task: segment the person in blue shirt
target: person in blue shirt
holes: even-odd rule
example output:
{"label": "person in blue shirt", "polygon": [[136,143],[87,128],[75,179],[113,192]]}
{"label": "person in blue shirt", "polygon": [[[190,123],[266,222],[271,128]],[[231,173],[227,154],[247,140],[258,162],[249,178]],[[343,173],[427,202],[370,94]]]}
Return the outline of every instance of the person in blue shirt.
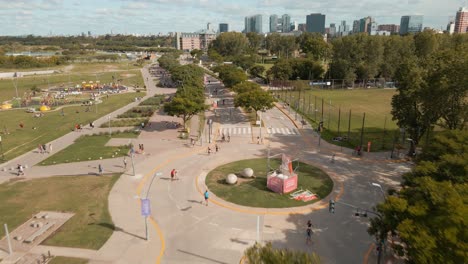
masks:
{"label": "person in blue shirt", "polygon": [[204,194],[205,202],[206,202],[206,206],[208,206],[209,194],[207,189]]}

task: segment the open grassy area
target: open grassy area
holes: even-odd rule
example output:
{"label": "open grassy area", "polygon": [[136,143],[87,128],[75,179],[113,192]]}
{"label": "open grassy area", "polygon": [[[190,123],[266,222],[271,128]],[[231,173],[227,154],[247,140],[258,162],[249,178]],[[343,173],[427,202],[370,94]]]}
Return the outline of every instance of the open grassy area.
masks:
{"label": "open grassy area", "polygon": [[277,92],[282,101],[288,102],[290,106],[296,109],[314,123],[314,127],[317,128],[319,122],[323,120],[323,124],[324,130],[322,134],[323,138],[330,140],[334,137],[349,137],[348,141],[334,143],[349,147],[353,147],[359,144],[361,139],[361,131],[364,112],[365,116],[363,139],[363,145],[367,145],[368,141],[372,142],[371,151],[387,149],[391,148],[393,142],[394,132],[397,128],[396,122],[392,121],[391,108],[391,98],[397,91],[393,89],[375,89],[331,90],[321,90],[314,89],[304,91],[299,95],[299,91],[281,91]]}
{"label": "open grassy area", "polygon": [[67,257],[57,256],[58,257],[54,257],[50,262],[47,263],[52,264],[85,264],[89,262],[90,261],[86,259],[76,258]]}
{"label": "open grassy area", "polygon": [[[86,106],[72,106],[63,108],[64,116],[61,115],[61,110],[46,112],[43,117],[35,118],[33,114],[27,113],[23,110],[18,110],[0,111],[0,131],[5,159],[9,160],[26,152],[36,148],[38,144],[43,144],[51,141],[69,132],[73,129],[75,124],[87,124],[105,115],[134,101],[135,93],[115,94],[107,98],[103,98],[103,102],[97,106],[98,112],[96,113],[94,105],[89,112],[85,112]],[[19,123],[24,124],[24,128],[20,128]]]}
{"label": "open grassy area", "polygon": [[[0,103],[4,101],[9,100],[16,96],[15,84],[16,82],[19,97],[23,97],[26,92],[29,93],[31,88],[35,86],[39,88],[45,89],[49,87],[68,86],[74,86],[83,82],[95,81],[99,80],[103,84],[113,82],[113,75],[116,79],[122,79],[122,85],[134,86],[137,85],[141,87],[145,84],[140,71],[140,67],[136,67],[131,64],[126,68],[128,64],[116,62],[117,63],[79,63],[58,68],[53,69],[62,72],[48,75],[37,75],[27,76],[15,79],[0,79]],[[30,71],[28,68],[20,71]],[[47,68],[42,68],[38,70],[47,70]]]}
{"label": "open grassy area", "polygon": [[[40,163],[40,165],[52,165],[56,164],[74,162],[105,159],[126,156],[130,149],[130,145],[116,146],[104,146],[110,139],[109,134],[101,134],[99,135],[87,135],[79,137],[73,144],[54,154]],[[135,135],[132,133],[128,133],[124,134],[117,134],[111,136],[121,138],[128,134],[132,136]]]}
{"label": "open grassy area", "polygon": [[264,67],[265,69],[265,70],[262,75],[265,76],[266,76],[266,72],[275,65],[272,63],[263,63],[265,64],[260,63],[256,63],[255,65],[259,65]]}
{"label": "open grassy area", "polygon": [[[262,158],[258,159],[243,160],[223,165],[211,171],[206,178],[206,184],[211,192],[215,194],[219,197],[227,201],[241,205],[254,207],[275,208],[280,208],[300,206],[316,202],[320,199],[326,197],[331,191],[333,187],[333,182],[326,173],[319,169],[310,165],[300,162],[297,172],[298,176],[298,189],[307,189],[318,195],[319,199],[307,202],[292,200],[287,194],[283,195],[272,192],[267,187],[266,167],[267,163],[267,159]],[[245,168],[253,168],[256,178],[251,179],[241,180],[237,185],[229,185],[225,183],[225,177],[230,173],[234,173],[238,174]],[[280,160],[273,159],[270,166],[275,169],[280,166]],[[298,164],[294,163],[294,167]]]}
{"label": "open grassy area", "polygon": [[[63,176],[38,179],[20,182],[0,184],[0,222],[8,224],[11,231],[26,221],[33,215],[42,210],[72,212],[76,214],[67,222],[52,236],[44,242],[45,245],[98,249],[106,242],[113,232],[114,226],[108,210],[108,196],[113,184],[118,180],[118,175],[109,175],[105,176]],[[4,236],[3,227],[0,231],[0,237]]]}

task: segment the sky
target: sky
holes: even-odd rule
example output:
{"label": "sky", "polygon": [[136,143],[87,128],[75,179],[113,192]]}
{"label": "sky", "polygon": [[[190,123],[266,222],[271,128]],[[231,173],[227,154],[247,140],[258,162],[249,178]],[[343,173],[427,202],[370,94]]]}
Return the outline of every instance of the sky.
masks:
{"label": "sky", "polygon": [[271,14],[289,14],[292,22],[305,23],[306,15],[312,13],[321,13],[326,15],[326,25],[344,20],[352,27],[353,20],[368,16],[373,16],[378,24],[399,24],[402,15],[424,15],[424,21],[423,26],[445,29],[450,17],[454,17],[459,7],[468,5],[466,0],[362,0],[358,1],[348,0],[22,0],[0,0],[0,35],[75,35],[90,31],[93,35],[113,33],[128,34],[154,34],[172,32],[195,32],[206,27],[208,22],[212,23],[217,30],[219,23],[229,23],[229,30],[241,31],[244,27],[244,17],[257,14],[263,15],[263,32],[268,32],[268,21]]}

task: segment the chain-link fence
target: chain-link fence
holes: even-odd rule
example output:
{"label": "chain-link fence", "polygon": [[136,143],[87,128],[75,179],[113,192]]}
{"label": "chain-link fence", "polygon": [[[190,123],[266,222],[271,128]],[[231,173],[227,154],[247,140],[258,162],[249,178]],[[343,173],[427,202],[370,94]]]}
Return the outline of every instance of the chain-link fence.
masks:
{"label": "chain-link fence", "polygon": [[398,150],[405,151],[409,144],[406,139],[403,131],[397,128],[390,116],[381,115],[374,113],[355,112],[350,108],[346,108],[333,105],[330,101],[310,93],[298,91],[292,88],[272,89],[273,94],[288,107],[291,107],[294,111],[293,115],[296,120],[301,119],[308,119],[316,130],[321,133],[322,138],[337,145],[354,149],[359,147],[364,151]]}

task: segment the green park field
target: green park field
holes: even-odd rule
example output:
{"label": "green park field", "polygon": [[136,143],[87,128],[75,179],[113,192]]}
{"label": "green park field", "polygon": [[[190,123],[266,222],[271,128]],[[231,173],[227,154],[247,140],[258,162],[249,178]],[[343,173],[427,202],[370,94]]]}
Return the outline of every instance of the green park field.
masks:
{"label": "green park field", "polygon": [[[91,107],[91,111],[86,112],[86,106],[69,106],[63,108],[63,117],[61,109],[57,109],[47,112],[41,117],[36,117],[31,113],[26,113],[24,109],[0,111],[0,133],[2,137],[2,144],[5,160],[9,160],[35,148],[40,144],[46,143],[66,134],[73,130],[75,124],[81,124],[85,125],[103,116],[132,102],[137,94],[137,93],[123,93],[109,96],[109,98],[102,98],[103,102],[97,105],[97,114],[95,105]],[[138,93],[139,97],[145,93]],[[19,127],[21,122],[24,128]]]}
{"label": "green park field", "polygon": [[391,109],[391,98],[396,93],[396,89],[378,89],[326,90],[313,89],[302,91],[277,91],[273,92],[280,98],[280,101],[287,102],[292,108],[296,109],[317,127],[320,121],[323,121],[323,126],[322,137],[330,141],[335,137],[345,137],[349,139],[339,142],[333,142],[336,144],[348,147],[353,147],[361,143],[361,130],[365,113],[363,136],[363,145],[367,146],[367,142],[372,142],[371,151],[376,151],[388,149],[392,147],[394,136],[394,132],[397,128],[396,123],[392,120]]}
{"label": "green park field", "polygon": [[[108,194],[119,177],[115,175],[107,175],[99,177],[87,176],[61,176],[17,182],[9,182],[0,184],[0,222],[8,224],[10,230],[14,229],[42,210],[47,211],[62,211],[75,213],[75,215],[62,226],[60,230],[46,240],[43,244],[54,246],[73,247],[93,249],[99,249],[111,235],[115,228],[108,210]],[[0,238],[4,235],[3,227],[0,231]]]}
{"label": "green park field", "polygon": [[[113,75],[115,80],[121,79],[123,85],[132,86],[141,86],[145,85],[140,72],[141,67],[137,67],[129,63],[79,63],[65,66],[50,68],[57,71],[57,73],[45,75],[34,75],[17,78],[6,78],[0,79],[0,103],[11,99],[16,96],[16,85],[18,92],[18,96],[23,97],[25,93],[29,93],[33,87],[44,89],[61,86],[66,87],[80,85],[83,81],[87,82],[92,81],[100,81],[101,84],[110,83],[113,81]],[[36,69],[39,70],[47,70],[47,68]],[[29,69],[20,71],[33,71]]]}

